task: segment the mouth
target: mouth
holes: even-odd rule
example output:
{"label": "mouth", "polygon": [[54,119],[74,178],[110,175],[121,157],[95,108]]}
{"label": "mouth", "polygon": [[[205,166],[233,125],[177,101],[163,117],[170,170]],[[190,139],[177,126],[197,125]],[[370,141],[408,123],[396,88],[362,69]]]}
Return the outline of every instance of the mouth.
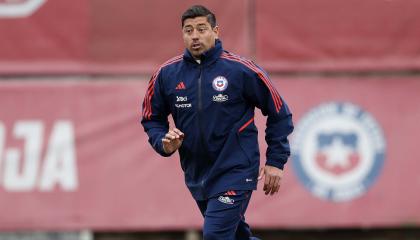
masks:
{"label": "mouth", "polygon": [[191,49],[196,51],[200,50],[201,46],[201,44],[199,43],[194,43],[191,45]]}

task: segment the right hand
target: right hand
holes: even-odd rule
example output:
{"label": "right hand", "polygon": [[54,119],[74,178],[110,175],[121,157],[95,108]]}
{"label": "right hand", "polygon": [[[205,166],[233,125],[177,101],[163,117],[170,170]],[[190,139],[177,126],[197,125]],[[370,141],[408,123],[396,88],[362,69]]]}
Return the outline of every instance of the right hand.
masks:
{"label": "right hand", "polygon": [[162,140],[163,146],[163,150],[166,152],[164,153],[170,154],[176,151],[182,144],[184,137],[184,133],[180,131],[180,130],[176,128],[172,128],[172,129],[168,131],[168,132]]}

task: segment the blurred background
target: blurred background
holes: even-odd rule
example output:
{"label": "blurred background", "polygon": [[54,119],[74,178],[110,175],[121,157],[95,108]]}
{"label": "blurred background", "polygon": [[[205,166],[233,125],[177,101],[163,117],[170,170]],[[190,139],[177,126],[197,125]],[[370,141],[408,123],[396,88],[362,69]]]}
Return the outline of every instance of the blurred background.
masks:
{"label": "blurred background", "polygon": [[[416,0],[242,0],[174,1],[154,0],[0,0],[0,240],[34,239],[97,240],[145,239],[149,240],[200,240],[202,218],[184,183],[178,155],[162,159],[151,148],[139,122],[143,97],[150,77],[160,64],[183,52],[180,16],[192,4],[203,4],[215,13],[221,30],[221,38],[225,49],[253,60],[268,72],[272,81],[293,112],[296,129],[291,137],[292,155],[287,165],[280,193],[273,197],[263,195],[261,184],[253,196],[246,216],[256,235],[266,240],[335,239],[420,240],[420,153],[418,149],[420,110],[420,1]],[[256,122],[260,130],[261,162],[265,162],[264,119],[258,110]]]}

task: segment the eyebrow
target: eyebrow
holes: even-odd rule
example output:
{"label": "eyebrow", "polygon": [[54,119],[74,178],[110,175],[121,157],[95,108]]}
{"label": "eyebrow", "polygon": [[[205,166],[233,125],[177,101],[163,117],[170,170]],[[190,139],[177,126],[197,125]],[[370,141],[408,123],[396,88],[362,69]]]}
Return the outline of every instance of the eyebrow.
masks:
{"label": "eyebrow", "polygon": [[[204,23],[199,23],[201,24],[197,24],[197,27],[206,26],[208,26]],[[186,25],[185,24],[184,28],[189,28],[187,27],[192,28],[194,27],[190,24]]]}

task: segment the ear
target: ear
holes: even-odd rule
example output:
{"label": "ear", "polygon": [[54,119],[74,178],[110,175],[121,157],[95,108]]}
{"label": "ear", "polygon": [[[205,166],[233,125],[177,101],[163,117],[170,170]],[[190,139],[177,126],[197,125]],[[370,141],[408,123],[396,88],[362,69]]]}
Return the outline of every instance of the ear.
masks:
{"label": "ear", "polygon": [[215,35],[215,39],[218,39],[219,37],[219,31],[220,31],[218,26],[215,26],[213,29],[213,31]]}

